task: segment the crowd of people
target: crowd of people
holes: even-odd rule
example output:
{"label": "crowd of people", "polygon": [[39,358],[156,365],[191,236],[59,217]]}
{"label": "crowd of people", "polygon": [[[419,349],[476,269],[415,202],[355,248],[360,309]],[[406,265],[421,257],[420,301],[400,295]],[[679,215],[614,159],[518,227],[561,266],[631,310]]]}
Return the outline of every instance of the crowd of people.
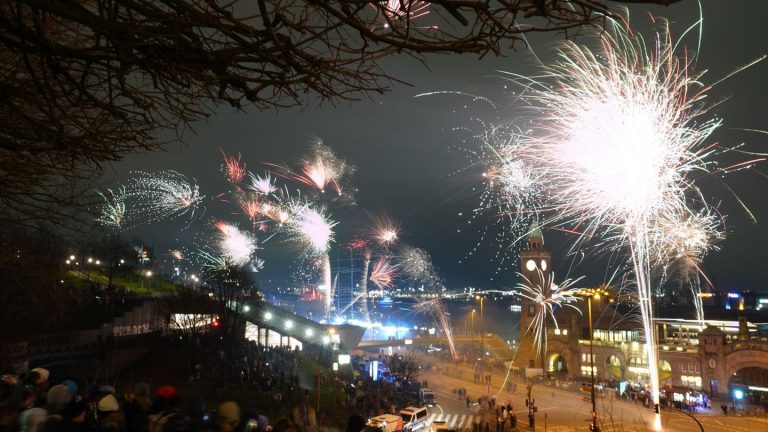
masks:
{"label": "crowd of people", "polygon": [[[161,386],[153,390],[147,383],[136,384],[129,393],[119,394],[110,385],[92,385],[82,388],[73,380],[65,379],[52,386],[50,372],[43,368],[36,368],[23,375],[18,375],[9,370],[5,372],[0,383],[0,431],[44,432],[95,431],[116,432],[209,431],[237,432],[241,431],[266,432],[270,427],[266,416],[244,412],[235,401],[226,401],[220,404],[216,410],[209,411],[204,399],[198,395],[183,397],[174,386]],[[281,432],[296,430],[293,420],[281,419],[270,429]]]}

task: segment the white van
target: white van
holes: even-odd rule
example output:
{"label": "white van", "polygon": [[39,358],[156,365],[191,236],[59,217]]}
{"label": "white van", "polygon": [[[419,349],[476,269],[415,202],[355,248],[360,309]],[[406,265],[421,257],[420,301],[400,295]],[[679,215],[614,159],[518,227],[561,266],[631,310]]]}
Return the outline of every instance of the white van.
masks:
{"label": "white van", "polygon": [[403,420],[403,432],[411,432],[426,426],[426,421],[428,417],[427,407],[415,407],[411,406],[400,410],[400,415]]}

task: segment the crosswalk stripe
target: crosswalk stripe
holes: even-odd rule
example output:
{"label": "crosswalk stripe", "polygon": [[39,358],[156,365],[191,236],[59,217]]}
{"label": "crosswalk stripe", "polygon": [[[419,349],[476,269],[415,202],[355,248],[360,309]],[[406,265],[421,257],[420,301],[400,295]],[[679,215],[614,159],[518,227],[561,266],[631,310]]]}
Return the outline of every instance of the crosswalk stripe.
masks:
{"label": "crosswalk stripe", "polygon": [[461,415],[461,417],[456,427],[461,428],[462,428],[466,419],[466,415]]}

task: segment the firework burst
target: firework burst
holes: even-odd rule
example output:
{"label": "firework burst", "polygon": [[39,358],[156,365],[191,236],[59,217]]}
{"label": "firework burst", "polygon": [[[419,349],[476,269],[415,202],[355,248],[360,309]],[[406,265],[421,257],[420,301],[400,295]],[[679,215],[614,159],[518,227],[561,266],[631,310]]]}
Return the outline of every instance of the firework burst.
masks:
{"label": "firework burst", "polygon": [[412,21],[427,15],[430,11],[430,3],[422,0],[387,0],[380,6],[373,6],[379,8],[384,8],[382,10],[385,20],[383,27],[396,29],[407,25]]}
{"label": "firework burst", "polygon": [[224,162],[222,170],[225,174],[228,181],[233,185],[239,185],[246,176],[247,172],[245,164],[241,162],[241,156],[239,153],[236,158],[228,155],[221,151]]}
{"label": "firework burst", "polygon": [[256,239],[250,234],[240,230],[235,226],[220,220],[215,225],[219,233],[218,242],[218,246],[221,251],[224,258],[234,266],[242,267],[252,260],[254,254],[257,248]]}
{"label": "firework burst", "polygon": [[369,279],[380,289],[389,288],[393,286],[393,282],[396,275],[397,266],[390,264],[385,258],[379,258],[376,263],[374,263]]}
{"label": "firework burst", "polygon": [[198,185],[194,179],[189,179],[182,174],[172,171],[163,171],[155,174],[138,171],[131,173],[135,176],[127,182],[126,197],[131,205],[130,213],[138,213],[135,218],[147,221],[154,221],[176,219],[182,217],[187,217],[191,220],[195,219],[197,213],[200,208],[205,196],[200,194]]}
{"label": "firework burst", "polygon": [[[322,198],[335,200],[342,199],[346,202],[352,203],[354,200],[353,191],[345,186],[344,182],[355,172],[355,167],[345,160],[338,157],[331,148],[327,146],[319,139],[315,139],[312,145],[311,152],[302,158],[300,171],[296,172],[284,166],[273,164],[268,164],[282,172],[281,176],[307,186]],[[328,189],[332,189],[334,193],[328,196]]]}
{"label": "firework burst", "polygon": [[400,228],[398,224],[383,215],[378,217],[372,217],[373,221],[372,234],[373,239],[380,247],[389,248],[397,242],[399,235]]}
{"label": "firework burst", "polygon": [[517,275],[523,280],[516,286],[520,291],[520,295],[537,305],[535,314],[529,326],[525,331],[533,336],[537,352],[546,354],[547,346],[547,325],[550,321],[556,328],[560,329],[554,313],[560,308],[569,307],[577,311],[580,311],[573,303],[579,300],[576,296],[579,290],[572,287],[582,278],[574,279],[568,279],[560,284],[554,283],[555,274],[551,273],[546,276],[539,271],[538,279],[542,282],[535,284],[522,274]]}
{"label": "firework burst", "polygon": [[316,256],[326,254],[334,235],[333,229],[338,223],[329,219],[323,208],[316,208],[309,202],[297,199],[287,202],[287,211],[289,215],[287,226],[290,238],[296,241],[303,246],[306,254]]}
{"label": "firework burst", "polygon": [[711,282],[701,268],[703,257],[711,250],[716,249],[716,243],[724,238],[722,228],[724,224],[722,218],[706,211],[700,211],[696,213],[688,213],[672,215],[675,219],[662,219],[657,225],[653,235],[655,239],[652,243],[657,245],[653,262],[656,266],[661,267],[666,278],[677,283],[678,291],[687,286],[691,293],[691,298],[696,310],[696,315],[702,329],[704,325],[704,313],[702,301],[702,278],[711,286]]}
{"label": "firework burst", "polygon": [[250,182],[249,189],[256,193],[264,196],[268,196],[276,192],[277,189],[274,183],[270,173],[266,173],[264,176],[254,175],[253,173],[249,173]]}
{"label": "firework burst", "polygon": [[120,186],[117,190],[106,189],[106,192],[97,191],[97,194],[105,201],[101,207],[99,217],[94,220],[102,225],[111,227],[117,230],[122,229],[126,221],[126,190],[124,186]]}

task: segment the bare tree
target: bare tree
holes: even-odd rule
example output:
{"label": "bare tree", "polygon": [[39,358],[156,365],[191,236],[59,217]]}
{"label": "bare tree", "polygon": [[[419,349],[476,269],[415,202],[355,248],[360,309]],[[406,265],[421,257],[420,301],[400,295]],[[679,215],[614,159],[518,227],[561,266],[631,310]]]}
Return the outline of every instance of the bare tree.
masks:
{"label": "bare tree", "polygon": [[105,162],[118,160],[130,152],[160,149],[157,131],[170,128],[182,132],[185,126],[210,114],[213,103],[225,103],[240,109],[247,102],[260,109],[280,108],[303,103],[314,96],[322,100],[356,99],[366,94],[386,91],[393,79],[378,65],[381,59],[402,53],[420,58],[425,53],[450,53],[501,54],[507,48],[515,48],[527,32],[573,32],[582,27],[596,25],[615,14],[610,4],[629,3],[670,4],[681,0],[264,0],[219,2],[215,0],[0,0],[0,222],[33,225],[40,219],[60,223],[71,217],[70,208],[85,197],[79,181],[92,178]]}

